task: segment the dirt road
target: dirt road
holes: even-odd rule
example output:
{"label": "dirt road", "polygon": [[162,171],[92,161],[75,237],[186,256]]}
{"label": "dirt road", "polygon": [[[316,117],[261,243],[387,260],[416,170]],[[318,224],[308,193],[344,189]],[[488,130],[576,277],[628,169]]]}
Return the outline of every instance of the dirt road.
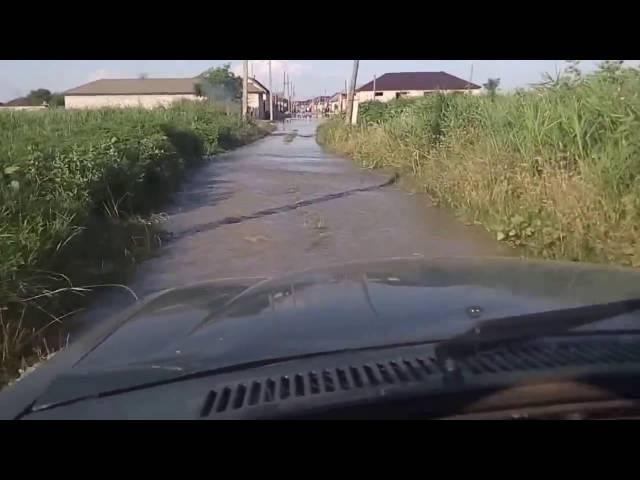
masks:
{"label": "dirt road", "polygon": [[[318,123],[310,120],[294,120],[281,126],[277,132],[255,143],[223,155],[193,173],[177,196],[163,226],[168,239],[159,256],[143,263],[128,285],[141,297],[159,290],[215,278],[247,276],[271,276],[330,264],[397,256],[443,256],[500,255],[510,253],[483,230],[463,225],[444,209],[433,207],[425,196],[406,192],[396,185],[387,185],[389,176],[360,169],[350,161],[324,152],[313,137]],[[94,322],[131,302],[130,298],[119,291],[104,295],[90,310],[81,314],[83,321]]]}

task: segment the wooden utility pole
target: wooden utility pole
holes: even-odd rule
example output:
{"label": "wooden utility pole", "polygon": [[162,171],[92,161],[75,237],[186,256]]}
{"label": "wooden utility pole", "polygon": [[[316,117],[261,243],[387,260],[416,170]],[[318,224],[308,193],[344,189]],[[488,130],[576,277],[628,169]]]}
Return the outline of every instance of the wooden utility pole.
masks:
{"label": "wooden utility pole", "polygon": [[272,79],[272,67],[271,60],[268,61],[269,79],[269,93],[270,103],[269,107],[270,111],[270,121],[274,121],[274,110],[273,112],[274,104],[273,96]]}
{"label": "wooden utility pole", "polygon": [[242,117],[246,122],[248,111],[248,60],[243,60],[243,83],[242,106]]}
{"label": "wooden utility pole", "polygon": [[347,125],[351,124],[353,110],[353,106],[355,93],[355,89],[359,64],[359,60],[354,60],[350,86],[349,87],[347,102],[347,109],[345,121]]}

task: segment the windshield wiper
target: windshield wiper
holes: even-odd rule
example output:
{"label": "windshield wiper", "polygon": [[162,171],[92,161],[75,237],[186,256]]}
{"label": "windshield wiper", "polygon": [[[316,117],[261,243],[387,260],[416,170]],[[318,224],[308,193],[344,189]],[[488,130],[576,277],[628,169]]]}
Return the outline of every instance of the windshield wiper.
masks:
{"label": "windshield wiper", "polygon": [[454,368],[447,366],[451,362],[482,351],[500,346],[510,342],[521,341],[565,332],[571,329],[640,310],[640,299],[630,299],[606,303],[592,305],[498,318],[479,322],[467,331],[437,344],[435,348],[435,354],[437,361],[449,368]]}

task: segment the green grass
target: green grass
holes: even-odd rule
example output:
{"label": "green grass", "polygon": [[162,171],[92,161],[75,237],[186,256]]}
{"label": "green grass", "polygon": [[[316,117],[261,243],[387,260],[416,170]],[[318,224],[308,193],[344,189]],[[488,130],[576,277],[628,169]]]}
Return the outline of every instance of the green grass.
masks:
{"label": "green grass", "polygon": [[318,135],[319,143],[355,159],[368,168],[391,167],[415,177],[430,194],[467,220],[481,223],[500,240],[522,248],[525,253],[536,257],[640,266],[640,244],[638,238],[640,223],[640,71],[629,68],[606,68],[585,77],[565,76],[546,86],[532,91],[499,95],[492,99],[486,96],[440,95],[383,104],[379,102],[361,105],[359,126],[347,127],[337,120],[321,125]]}
{"label": "green grass", "polygon": [[[41,347],[43,326],[59,323],[59,317],[69,314],[81,303],[76,299],[87,294],[87,290],[78,288],[79,283],[101,283],[121,276],[105,275],[106,270],[122,271],[122,266],[153,250],[158,240],[153,228],[153,214],[177,187],[185,171],[202,160],[203,156],[217,153],[252,140],[263,134],[265,129],[252,123],[244,124],[237,115],[228,115],[211,105],[187,102],[164,109],[114,109],[90,111],[66,111],[62,109],[32,112],[0,112],[0,363],[0,372],[12,377],[23,364],[23,358],[32,354],[34,345]],[[86,271],[88,266],[101,271],[91,274]]]}

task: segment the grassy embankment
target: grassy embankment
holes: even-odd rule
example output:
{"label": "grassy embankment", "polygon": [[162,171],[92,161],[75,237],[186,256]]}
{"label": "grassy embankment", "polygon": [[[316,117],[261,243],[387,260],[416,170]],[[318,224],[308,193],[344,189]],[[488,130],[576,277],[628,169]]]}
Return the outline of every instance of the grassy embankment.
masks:
{"label": "grassy embankment", "polygon": [[0,112],[0,385],[48,349],[57,347],[45,343],[51,328],[86,302],[88,293],[99,284],[112,284],[122,279],[129,266],[153,251],[160,239],[152,231],[157,210],[176,188],[185,170],[201,161],[204,155],[214,154],[258,138],[266,132],[266,127],[243,123],[238,116],[225,114],[208,105],[186,103],[169,108],[149,111],[135,109],[87,111]]}
{"label": "grassy embankment", "polygon": [[565,75],[543,88],[532,91],[486,97],[435,95],[412,101],[400,100],[385,104],[379,102],[363,104],[359,126],[348,127],[336,119],[319,127],[318,141],[329,148],[352,158],[368,168],[390,167],[411,176],[436,200],[451,208],[467,221],[482,224],[500,240],[522,248],[523,253],[536,257],[640,266],[640,70],[608,68],[587,76]]}

